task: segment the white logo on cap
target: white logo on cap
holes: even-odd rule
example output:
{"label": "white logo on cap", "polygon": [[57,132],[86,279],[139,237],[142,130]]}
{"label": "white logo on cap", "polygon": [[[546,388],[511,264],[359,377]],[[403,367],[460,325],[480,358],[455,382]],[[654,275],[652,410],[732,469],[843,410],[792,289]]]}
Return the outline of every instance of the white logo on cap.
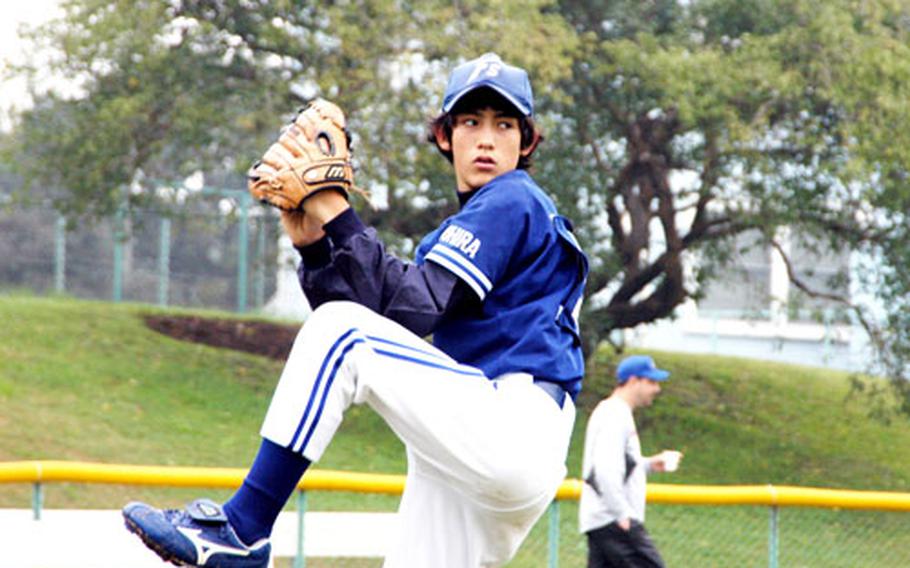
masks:
{"label": "white logo on cap", "polygon": [[498,61],[488,61],[484,62],[479,62],[465,83],[469,84],[473,82],[482,75],[489,77],[494,77],[498,75],[502,67],[501,63]]}

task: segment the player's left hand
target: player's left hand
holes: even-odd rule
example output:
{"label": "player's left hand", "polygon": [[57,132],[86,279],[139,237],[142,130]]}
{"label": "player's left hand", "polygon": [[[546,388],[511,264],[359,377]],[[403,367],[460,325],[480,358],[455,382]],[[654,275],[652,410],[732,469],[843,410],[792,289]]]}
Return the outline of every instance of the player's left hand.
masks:
{"label": "player's left hand", "polygon": [[298,247],[306,246],[316,242],[324,236],[323,223],[318,221],[312,216],[307,214],[303,211],[287,211],[281,210],[281,222],[284,229],[293,244]]}

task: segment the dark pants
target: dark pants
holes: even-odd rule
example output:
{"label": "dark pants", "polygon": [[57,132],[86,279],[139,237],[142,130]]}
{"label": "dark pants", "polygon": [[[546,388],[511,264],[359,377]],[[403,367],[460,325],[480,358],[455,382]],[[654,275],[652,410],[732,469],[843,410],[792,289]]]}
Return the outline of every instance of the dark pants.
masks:
{"label": "dark pants", "polygon": [[632,521],[630,530],[626,531],[619,527],[616,522],[588,532],[588,568],[665,568],[665,564],[646,530],[642,524],[636,521]]}

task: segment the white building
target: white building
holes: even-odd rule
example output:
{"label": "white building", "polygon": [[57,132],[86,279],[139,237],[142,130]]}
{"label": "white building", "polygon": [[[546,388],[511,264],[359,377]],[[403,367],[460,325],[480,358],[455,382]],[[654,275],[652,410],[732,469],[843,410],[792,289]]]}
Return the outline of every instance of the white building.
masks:
{"label": "white building", "polygon": [[[777,250],[756,248],[742,255],[731,270],[708,284],[704,298],[697,303],[690,301],[676,309],[676,317],[626,331],[624,339],[630,347],[735,356],[854,371],[867,371],[871,356],[867,333],[861,326],[855,324],[843,305],[831,300],[810,299],[797,291],[790,281],[786,264]],[[788,234],[781,234],[779,241],[789,257],[796,275],[814,290],[840,295],[853,301],[861,301],[856,270],[865,263],[854,253],[819,255],[811,252]],[[842,284],[831,284],[831,278],[840,273],[850,275]],[[751,237],[743,235],[742,244]]]}

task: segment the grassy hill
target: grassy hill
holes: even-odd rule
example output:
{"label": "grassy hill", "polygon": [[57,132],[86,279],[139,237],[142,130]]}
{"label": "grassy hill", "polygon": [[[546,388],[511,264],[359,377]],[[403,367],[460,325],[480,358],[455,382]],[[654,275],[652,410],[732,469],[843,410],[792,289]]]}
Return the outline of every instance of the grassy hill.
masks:
{"label": "grassy hill", "polygon": [[[42,459],[84,460],[118,463],[247,467],[258,446],[258,429],[282,364],[263,357],[179,341],[146,328],[142,316],[162,311],[148,306],[0,295],[0,461]],[[655,353],[660,365],[674,373],[654,407],[637,413],[645,454],[672,447],[686,452],[679,472],[652,476],[654,482],[713,484],[787,484],[825,487],[910,491],[910,418],[887,425],[868,418],[864,400],[848,398],[848,378],[844,373],[724,357]],[[355,407],[346,416],[340,432],[319,468],[404,473],[403,447],[370,409]],[[119,507],[128,499],[143,498],[174,506],[202,493],[218,498],[219,491],[105,486],[65,485],[46,488],[47,507]],[[582,436],[587,416],[600,398],[609,392],[614,360],[605,352],[592,364],[582,396],[569,460],[570,476],[579,475]],[[353,498],[361,508],[393,509],[398,498],[317,493],[310,500],[311,508],[349,508]],[[0,507],[29,507],[31,487],[0,485]],[[232,318],[233,314],[194,311],[198,315]]]}
{"label": "grassy hill", "polygon": [[[161,311],[148,306],[0,295],[0,460],[65,459],[154,464],[245,466],[258,445],[257,432],[282,364],[262,357],[175,340],[146,328],[141,316]],[[846,374],[833,371],[725,357],[656,353],[659,364],[674,373],[653,407],[637,413],[645,453],[673,447],[686,452],[685,465],[671,479],[681,483],[770,483],[910,491],[910,471],[898,455],[910,456],[910,418],[887,425],[868,417],[863,399],[851,398]],[[400,444],[370,409],[354,407],[321,467],[404,472]],[[584,423],[591,409],[610,389],[614,360],[605,352],[592,364],[581,398],[569,466],[571,472],[578,472]],[[212,317],[235,318],[234,314],[196,312]]]}
{"label": "grassy hill", "polygon": [[[910,417],[904,417],[888,425],[869,417],[868,400],[850,394],[848,374],[830,370],[720,356],[701,356],[673,353],[655,353],[660,365],[673,373],[653,407],[638,411],[637,418],[645,452],[677,447],[686,453],[684,469],[661,480],[674,483],[743,484],[788,484],[842,488],[910,491]],[[609,391],[610,358],[604,355],[590,371],[587,389],[579,401],[583,417],[593,409],[597,396]],[[578,421],[572,456],[577,459],[582,421]]]}

